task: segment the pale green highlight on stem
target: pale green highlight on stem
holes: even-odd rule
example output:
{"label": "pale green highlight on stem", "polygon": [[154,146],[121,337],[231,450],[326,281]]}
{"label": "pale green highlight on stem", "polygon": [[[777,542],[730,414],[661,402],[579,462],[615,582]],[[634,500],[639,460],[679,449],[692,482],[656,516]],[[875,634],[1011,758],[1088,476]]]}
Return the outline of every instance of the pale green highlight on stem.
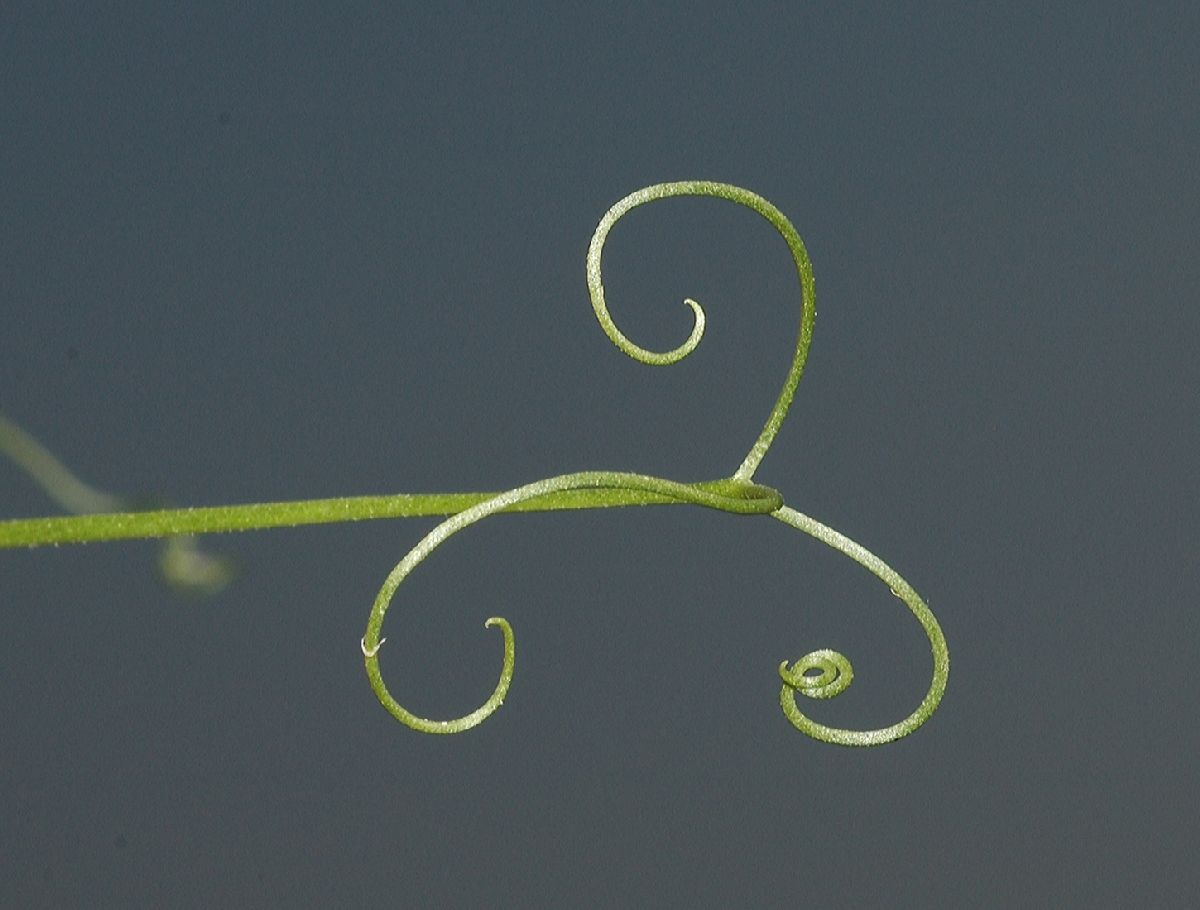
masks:
{"label": "pale green highlight on stem", "polygon": [[905,736],[925,722],[937,708],[948,681],[949,659],[945,639],[933,614],[907,582],[871,552],[821,523],[786,506],[778,491],[750,482],[788,413],[807,357],[815,316],[815,289],[808,254],[792,223],[766,199],[740,187],[705,181],[686,181],[649,186],[621,199],[600,220],[587,255],[587,285],[598,322],[613,343],[631,358],[654,366],[675,363],[692,352],[703,337],[706,314],[695,300],[684,298],[695,319],[688,340],[673,350],[658,354],[636,345],[618,329],[607,310],[600,265],[605,238],[618,220],[635,207],[657,199],[684,195],[716,197],[748,207],[767,220],[783,238],[796,268],[800,287],[800,317],[795,352],[782,389],[761,433],[739,467],[729,478],[691,483],[613,471],[582,472],[544,479],[500,493],[436,493],[349,497],[204,508],[128,511],[128,500],[97,491],[77,479],[31,436],[0,416],[0,450],[37,481],[68,511],[97,514],[0,521],[0,548],[152,537],[168,538],[163,566],[196,587],[215,587],[227,580],[220,565],[191,545],[188,535],[381,518],[450,515],[414,546],[388,576],[374,601],[361,647],[369,682],[383,706],[405,725],[426,733],[457,733],[478,725],[502,704],[510,688],[515,662],[515,640],[511,625],[501,617],[488,618],[485,625],[500,627],[504,642],[501,674],[492,695],[464,717],[440,721],[420,717],[399,704],[384,684],[379,666],[383,620],[401,582],[435,549],[454,534],[491,515],[514,512],[586,509],[639,505],[692,504],[741,515],[769,515],[847,555],[884,581],[912,612],[930,640],[933,663],[932,685],[917,709],[899,723],[865,732],[826,726],[808,718],[796,706],[795,693],[825,700],[843,692],[854,676],[849,660],[836,651],[820,649],[779,667],[781,707],[793,726],[815,739],[846,746],[877,745]]}

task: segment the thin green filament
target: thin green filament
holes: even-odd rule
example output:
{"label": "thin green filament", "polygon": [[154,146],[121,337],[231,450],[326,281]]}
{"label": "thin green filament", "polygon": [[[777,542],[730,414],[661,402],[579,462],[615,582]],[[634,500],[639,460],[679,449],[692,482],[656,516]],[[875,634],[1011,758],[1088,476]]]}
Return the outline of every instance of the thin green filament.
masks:
{"label": "thin green filament", "polygon": [[72,516],[0,521],[0,548],[152,537],[165,539],[163,571],[175,573],[184,585],[215,589],[229,580],[223,564],[197,550],[190,535],[395,517],[447,516],[415,545],[388,575],[374,601],[360,645],[368,679],[379,701],[394,717],[415,730],[436,734],[459,733],[478,725],[498,709],[509,693],[515,666],[515,638],[510,622],[491,616],[484,625],[498,627],[503,637],[503,661],[493,694],[473,711],[448,721],[423,718],[403,707],[386,688],[379,665],[384,619],[402,582],[444,541],[485,518],[502,513],[686,504],[747,516],[768,515],[827,544],[875,574],[906,605],[928,636],[932,658],[932,683],[916,710],[899,722],[876,730],[852,730],[827,726],[804,715],[797,706],[796,694],[815,699],[831,699],[847,688],[855,675],[849,660],[838,652],[821,648],[779,666],[780,703],[785,716],[800,731],[817,740],[848,746],[878,745],[903,737],[920,727],[935,712],[947,685],[950,658],[944,636],[930,609],[905,580],[870,551],[831,528],[785,505],[779,491],[751,482],[786,417],[804,368],[815,322],[815,289],[809,255],[793,225],[775,206],[757,194],[733,185],[704,181],[686,181],[652,185],[622,198],[601,218],[589,246],[586,269],[590,300],[602,329],[617,348],[639,362],[657,366],[674,364],[695,350],[703,337],[706,319],[702,305],[687,297],[683,302],[692,310],[693,326],[685,342],[661,354],[639,346],[622,333],[609,314],[602,280],[601,257],[607,235],[622,216],[646,202],[677,196],[715,197],[743,205],[767,220],[780,235],[794,263],[799,283],[799,324],[794,354],[780,393],[761,432],[740,465],[728,478],[686,483],[624,472],[596,471],[559,475],[498,493],[408,493],[185,509],[129,510],[129,500],[96,490],[78,479],[20,427],[0,416],[0,450],[36,481]]}
{"label": "thin green filament", "polygon": [[705,326],[705,314],[700,304],[689,298],[683,300],[694,312],[694,325],[688,339],[676,349],[660,354],[651,352],[633,343],[617,328],[608,311],[601,276],[601,257],[604,244],[611,229],[619,219],[634,208],[654,200],[680,196],[704,196],[725,199],[751,209],[767,220],[783,238],[795,265],[800,283],[800,317],[795,352],[782,389],[762,431],[733,477],[748,482],[757,469],[786,417],[802,374],[811,343],[815,318],[815,287],[811,265],[805,246],[793,225],[773,204],[751,191],[732,185],[706,181],[680,181],[649,186],[630,194],[612,206],[598,224],[589,247],[587,259],[587,281],[593,309],[602,328],[616,347],[635,360],[652,365],[668,365],[683,359],[699,345]]}

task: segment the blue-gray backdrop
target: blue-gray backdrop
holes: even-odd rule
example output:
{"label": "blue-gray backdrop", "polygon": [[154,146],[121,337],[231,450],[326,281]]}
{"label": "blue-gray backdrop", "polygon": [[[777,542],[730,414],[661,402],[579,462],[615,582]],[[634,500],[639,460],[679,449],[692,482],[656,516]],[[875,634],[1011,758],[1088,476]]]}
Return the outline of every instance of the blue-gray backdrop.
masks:
{"label": "blue-gray backdrop", "polygon": [[[612,311],[631,338],[660,350],[680,342],[690,326],[684,295],[707,305],[709,335],[687,362],[659,371],[626,360],[595,326],[584,286],[584,253],[595,222],[613,201],[648,182],[690,178],[730,181],[763,193],[794,219],[815,261],[819,311],[813,352],[791,416],[758,474],[796,506],[870,546],[925,594],[948,634],[954,664],[942,710],[913,737],[877,750],[846,750],[806,740],[779,713],[776,664],[817,647],[839,647],[856,662],[856,686],[811,711],[829,724],[881,726],[908,714],[928,685],[929,652],[917,625],[879,583],[839,555],[777,523],[680,508],[495,518],[453,540],[412,577],[389,617],[383,670],[402,701],[433,717],[465,712],[483,700],[499,667],[499,636],[481,621],[499,612],[517,629],[517,680],[501,712],[461,738],[415,735],[382,712],[364,679],[358,644],[377,585],[433,521],[405,520],[207,538],[241,565],[238,581],[212,600],[180,599],[155,576],[153,543],[0,552],[0,904],[13,907],[536,906],[1179,906],[1195,896],[1197,573],[1197,283],[1200,15],[1195,4],[641,5],[207,4],[6,4],[0,36],[0,406],[97,486],[202,505],[394,491],[496,490],[566,471],[609,467],[693,480],[730,474],[756,436],[785,374],[796,328],[796,283],[781,243],[755,215],[721,201],[675,200],[640,210],[617,227],[605,259]],[[4,516],[46,515],[54,508],[18,471],[0,464]]]}

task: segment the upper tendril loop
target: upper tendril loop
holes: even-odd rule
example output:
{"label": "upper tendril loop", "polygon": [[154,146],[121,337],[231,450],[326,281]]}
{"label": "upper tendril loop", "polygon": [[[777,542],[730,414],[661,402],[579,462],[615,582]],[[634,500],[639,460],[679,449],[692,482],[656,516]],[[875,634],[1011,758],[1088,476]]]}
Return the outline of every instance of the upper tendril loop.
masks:
{"label": "upper tendril loop", "polygon": [[612,206],[601,219],[592,237],[587,258],[587,281],[592,305],[600,325],[615,346],[635,360],[652,365],[668,365],[683,359],[699,345],[705,326],[705,314],[699,304],[689,298],[683,301],[693,309],[694,325],[689,338],[679,347],[664,353],[651,352],[633,343],[619,330],[608,311],[602,282],[601,261],[603,246],[611,229],[622,216],[635,207],[657,199],[679,196],[700,196],[722,198],[750,208],[768,221],[783,238],[795,263],[801,287],[801,313],[795,353],[781,392],[758,438],[733,476],[739,480],[749,481],[765,455],[784,420],[792,401],[806,361],[815,319],[815,288],[810,260],[798,232],[783,213],[763,197],[737,186],[712,181],[680,181],[649,186],[628,195]]}

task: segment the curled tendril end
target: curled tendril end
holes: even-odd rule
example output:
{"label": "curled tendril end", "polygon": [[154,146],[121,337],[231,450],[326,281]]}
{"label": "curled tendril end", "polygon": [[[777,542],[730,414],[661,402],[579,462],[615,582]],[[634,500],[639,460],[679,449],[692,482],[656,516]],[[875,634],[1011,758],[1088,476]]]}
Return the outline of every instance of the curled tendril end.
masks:
{"label": "curled tendril end", "polygon": [[[835,697],[847,689],[853,680],[853,670],[850,661],[838,651],[823,649],[808,654],[798,660],[790,667],[785,659],[779,666],[779,675],[787,688],[813,699],[826,699]],[[812,670],[820,671],[815,676],[807,675]]]}
{"label": "curled tendril end", "polygon": [[467,715],[449,720],[437,720],[421,717],[406,709],[393,698],[382,681],[377,663],[372,660],[385,639],[381,639],[373,648],[367,648],[364,637],[361,643],[364,655],[367,659],[367,673],[374,691],[381,703],[395,718],[408,727],[419,732],[435,734],[454,734],[464,732],[482,723],[503,704],[512,680],[515,657],[514,635],[510,624],[502,617],[490,617],[484,626],[499,626],[504,636],[504,653],[503,664],[498,681],[491,695],[481,706]]}

